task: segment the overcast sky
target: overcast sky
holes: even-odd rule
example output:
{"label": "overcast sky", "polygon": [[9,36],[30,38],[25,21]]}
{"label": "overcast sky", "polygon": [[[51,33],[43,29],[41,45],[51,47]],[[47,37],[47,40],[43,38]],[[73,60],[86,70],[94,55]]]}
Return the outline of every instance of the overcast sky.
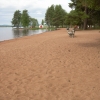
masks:
{"label": "overcast sky", "polygon": [[65,11],[66,9],[66,12],[70,12],[71,9],[68,7],[68,3],[70,3],[70,0],[0,0],[0,25],[6,25],[4,24],[9,25],[11,25],[11,21],[13,17],[13,15],[16,10],[20,10],[21,12],[26,9],[26,11],[27,9],[29,14],[32,18],[36,18],[37,19],[40,24],[42,20],[43,19],[45,18],[45,14],[48,7],[49,7],[53,4],[56,5],[60,4]]}

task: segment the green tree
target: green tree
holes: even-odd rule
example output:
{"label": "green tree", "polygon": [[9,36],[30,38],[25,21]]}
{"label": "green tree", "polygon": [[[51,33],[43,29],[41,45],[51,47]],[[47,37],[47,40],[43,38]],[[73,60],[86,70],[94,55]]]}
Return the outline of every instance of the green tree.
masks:
{"label": "green tree", "polygon": [[[87,12],[87,5],[86,0],[71,0],[72,2],[73,3],[69,3],[69,7],[73,8],[73,10],[74,8],[76,12],[81,12],[79,13],[84,12],[84,15],[88,15]],[[85,16],[83,20],[85,21],[83,21],[84,25],[84,29],[87,29],[87,18]]]}
{"label": "green tree", "polygon": [[100,0],[85,0],[85,1],[88,5],[88,7],[97,11],[99,11],[100,9]]}
{"label": "green tree", "polygon": [[44,25],[44,22],[46,22],[42,19],[41,25]]}
{"label": "green tree", "polygon": [[50,17],[49,10],[49,6],[47,10],[46,9],[45,18],[46,23],[49,27],[50,23],[49,25],[50,21]]}
{"label": "green tree", "polygon": [[11,22],[15,27],[19,28],[19,26],[21,22],[21,12],[18,10],[17,9],[14,13],[14,15]]}
{"label": "green tree", "polygon": [[47,25],[52,26],[53,24],[54,12],[55,6],[53,5],[50,6],[52,7],[48,7],[48,8],[45,15],[45,20],[47,24]]}
{"label": "green tree", "polygon": [[[93,16],[93,15],[95,16],[99,15],[98,14],[94,12],[100,11],[100,2],[99,4],[100,1],[98,0],[71,0],[71,3],[69,3],[69,8],[70,6],[73,10],[74,8],[76,12],[84,12],[84,16],[85,14],[83,21],[83,27],[84,25],[83,29],[87,29],[87,24],[88,26],[91,22],[92,25],[94,19]],[[95,14],[93,13],[97,14],[98,15],[94,15]],[[82,16],[81,15],[81,17],[82,17]]]}
{"label": "green tree", "polygon": [[81,27],[82,28],[83,28],[83,24],[84,18],[87,18],[88,17],[85,13],[80,11],[72,10],[71,12],[66,15],[66,22],[65,20],[66,24],[67,25],[69,26],[73,25],[71,26],[77,25]]}
{"label": "green tree", "polygon": [[63,25],[64,19],[64,18],[66,14],[64,9],[62,9],[61,5],[56,5],[55,8],[54,12],[53,25],[57,27],[61,25]]}
{"label": "green tree", "polygon": [[22,26],[27,27],[29,26],[30,22],[30,17],[27,10],[23,10],[22,14],[21,21]]}
{"label": "green tree", "polygon": [[61,26],[63,27],[65,24],[66,16],[67,12],[61,7]]}
{"label": "green tree", "polygon": [[95,11],[91,14],[89,19],[90,25],[94,25],[94,29],[96,25],[99,29],[100,27],[100,10],[97,11]]}
{"label": "green tree", "polygon": [[30,18],[30,26],[31,24],[32,28],[38,26],[39,25],[37,19],[33,18]]}
{"label": "green tree", "polygon": [[45,20],[47,25],[50,26],[56,26],[56,27],[60,26],[64,27],[63,26],[65,23],[66,12],[62,7],[61,5],[50,5],[52,6],[48,8],[45,15]]}

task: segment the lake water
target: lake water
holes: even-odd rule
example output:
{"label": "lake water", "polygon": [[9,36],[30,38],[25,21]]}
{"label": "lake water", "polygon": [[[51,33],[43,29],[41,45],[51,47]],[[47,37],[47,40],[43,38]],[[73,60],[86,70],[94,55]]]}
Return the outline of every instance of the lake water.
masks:
{"label": "lake water", "polygon": [[11,27],[0,27],[0,41],[8,40],[21,37],[23,36],[27,36],[31,35],[38,34],[48,31],[49,30],[44,29],[36,30],[25,30],[21,29],[17,30],[18,29],[14,29]]}

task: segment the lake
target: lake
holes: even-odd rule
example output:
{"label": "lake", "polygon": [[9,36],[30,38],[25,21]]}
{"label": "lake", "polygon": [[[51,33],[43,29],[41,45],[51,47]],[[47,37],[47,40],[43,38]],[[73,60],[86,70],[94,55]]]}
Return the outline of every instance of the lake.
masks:
{"label": "lake", "polygon": [[16,30],[18,29],[14,29],[11,27],[0,27],[0,41],[8,40],[21,37],[23,36],[27,36],[31,35],[38,34],[48,31],[49,30],[44,29],[34,30],[26,30],[22,29]]}

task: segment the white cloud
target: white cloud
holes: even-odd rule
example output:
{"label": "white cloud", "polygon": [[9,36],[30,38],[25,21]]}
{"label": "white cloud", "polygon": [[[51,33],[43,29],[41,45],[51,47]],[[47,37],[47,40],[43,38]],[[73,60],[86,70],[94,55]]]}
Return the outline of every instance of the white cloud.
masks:
{"label": "white cloud", "polygon": [[30,16],[37,19],[39,22],[40,24],[41,22],[41,20],[44,19],[45,15],[45,13],[48,7],[49,7],[53,4],[55,5],[60,4],[64,10],[65,9],[68,13],[71,9],[68,7],[68,2],[69,4],[70,0],[48,0],[50,1],[44,0],[0,0],[0,24],[11,24],[11,20],[15,11],[18,10],[23,11],[21,10],[27,9],[29,13]]}
{"label": "white cloud", "polygon": [[43,14],[39,11],[37,11],[36,14],[40,15]]}

